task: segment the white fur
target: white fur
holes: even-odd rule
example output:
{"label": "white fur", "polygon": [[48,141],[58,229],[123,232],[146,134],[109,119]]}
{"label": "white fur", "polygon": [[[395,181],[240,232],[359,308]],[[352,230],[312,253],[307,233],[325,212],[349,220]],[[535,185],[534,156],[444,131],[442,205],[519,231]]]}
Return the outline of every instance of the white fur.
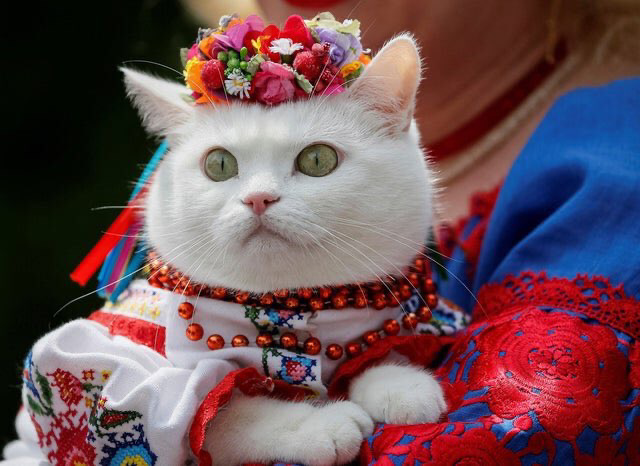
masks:
{"label": "white fur", "polygon": [[[128,91],[141,111],[147,127],[171,138],[171,149],[155,174],[146,205],[146,231],[151,245],[167,260],[197,281],[256,292],[367,281],[386,274],[397,275],[423,245],[431,219],[432,181],[414,124],[406,128],[419,78],[419,58],[411,38],[401,37],[389,43],[348,92],[340,95],[299,100],[270,108],[254,104],[188,107],[189,117],[185,118],[185,106],[179,96],[154,98],[164,92],[185,92],[185,88],[170,88],[167,82],[126,70]],[[317,142],[329,143],[339,151],[342,160],[334,172],[322,178],[309,177],[295,170],[295,158],[304,147]],[[204,155],[213,147],[226,147],[238,160],[239,176],[223,182],[213,182],[204,175],[201,166]],[[262,223],[241,200],[255,191],[265,191],[281,199],[264,213]],[[380,83],[387,83],[386,93],[379,93]],[[387,54],[395,58],[392,64],[384,58]],[[266,228],[254,234],[261,222]]]}
{"label": "white fur", "polygon": [[[420,74],[420,58],[411,36],[401,36],[388,43],[349,90],[337,96],[304,99],[271,107],[249,104],[186,106],[179,96],[186,89],[130,70],[124,70],[128,92],[143,115],[143,121],[151,132],[169,138],[171,149],[154,176],[146,203],[146,231],[148,240],[161,256],[196,281],[255,292],[369,281],[388,274],[397,275],[423,247],[431,221],[433,183],[412,117]],[[351,386],[352,395],[368,414],[351,401],[319,406],[260,398],[235,397],[209,428],[207,444],[218,464],[283,460],[322,465],[347,462],[356,456],[363,437],[372,433],[372,419],[399,422],[435,421],[445,407],[441,392],[432,376],[415,368],[381,366],[366,372]],[[295,170],[295,159],[302,149],[317,142],[332,145],[340,155],[339,165],[330,175],[314,179]],[[212,182],[202,171],[203,158],[211,149],[221,147],[231,152],[238,161],[238,176],[223,182]],[[259,218],[241,200],[253,192],[265,192],[279,199]]]}
{"label": "white fur", "polygon": [[217,434],[207,438],[206,450],[211,453],[215,464],[230,466],[247,462],[280,461],[301,463],[312,466],[321,466],[346,463],[357,455],[363,439],[372,433],[373,423],[368,415],[356,404],[346,401],[317,406],[307,403],[292,403],[270,398],[253,398],[236,395],[228,406],[218,414],[210,426],[211,430]]}
{"label": "white fur", "polygon": [[430,422],[436,422],[446,410],[446,404],[441,387],[432,375],[425,370],[414,366],[406,366],[394,364],[386,364],[371,368],[353,380],[349,388],[349,399],[362,407],[371,417],[375,421],[396,424],[412,424]]}

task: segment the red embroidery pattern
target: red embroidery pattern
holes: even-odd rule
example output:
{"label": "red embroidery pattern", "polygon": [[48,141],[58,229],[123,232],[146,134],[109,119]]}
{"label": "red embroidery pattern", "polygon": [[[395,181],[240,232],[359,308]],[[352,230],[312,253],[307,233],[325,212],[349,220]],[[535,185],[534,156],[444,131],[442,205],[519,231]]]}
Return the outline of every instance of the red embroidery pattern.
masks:
{"label": "red embroidery pattern", "polygon": [[400,455],[404,464],[516,464],[524,461],[545,464],[640,464],[640,345],[631,338],[637,335],[640,307],[635,299],[626,295],[621,287],[612,287],[605,279],[580,276],[574,280],[549,279],[543,274],[524,273],[519,278],[509,277],[503,284],[486,286],[479,292],[481,305],[474,311],[477,319],[455,343],[446,361],[435,373],[441,380],[448,406],[447,420],[441,423],[412,426],[378,425],[375,432],[362,446],[361,459],[363,464],[392,465]]}
{"label": "red embroidery pattern", "polygon": [[511,418],[534,411],[542,426],[557,439],[574,440],[587,425],[597,432],[611,434],[618,430],[622,422],[622,408],[619,402],[630,390],[627,374],[627,361],[623,353],[617,349],[617,338],[613,331],[604,326],[587,324],[582,319],[562,313],[552,314],[527,306],[520,317],[502,318],[483,331],[481,339],[477,339],[477,349],[480,353],[470,370],[468,384],[470,390],[478,390],[488,386],[487,398],[490,410],[502,418]]}
{"label": "red embroidery pattern", "polygon": [[124,336],[136,343],[144,345],[154,350],[166,357],[165,350],[166,331],[165,327],[143,320],[101,311],[96,311],[91,314],[88,319],[98,322],[108,328],[111,335],[117,335]]}
{"label": "red embroidery pattern", "polygon": [[498,314],[509,313],[523,304],[553,307],[580,313],[627,334],[636,339],[640,338],[640,301],[626,295],[622,286],[613,287],[606,278],[600,277],[590,278],[585,275],[579,275],[573,280],[562,278],[548,278],[545,273],[524,272],[517,277],[509,276],[500,284],[488,284],[481,288],[477,295],[479,303],[473,313],[476,322]]}

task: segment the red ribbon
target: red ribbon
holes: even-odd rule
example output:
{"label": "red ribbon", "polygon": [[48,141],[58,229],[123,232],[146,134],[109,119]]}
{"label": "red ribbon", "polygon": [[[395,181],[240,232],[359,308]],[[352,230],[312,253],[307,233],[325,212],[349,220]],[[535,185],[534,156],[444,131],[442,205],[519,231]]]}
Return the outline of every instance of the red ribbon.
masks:
{"label": "red ribbon", "polygon": [[126,208],[122,211],[111,225],[107,231],[70,275],[72,280],[83,287],[95,273],[102,264],[109,253],[121,239],[136,219],[136,214],[135,212],[139,205],[138,201],[146,191],[144,187],[133,200],[131,200]]}

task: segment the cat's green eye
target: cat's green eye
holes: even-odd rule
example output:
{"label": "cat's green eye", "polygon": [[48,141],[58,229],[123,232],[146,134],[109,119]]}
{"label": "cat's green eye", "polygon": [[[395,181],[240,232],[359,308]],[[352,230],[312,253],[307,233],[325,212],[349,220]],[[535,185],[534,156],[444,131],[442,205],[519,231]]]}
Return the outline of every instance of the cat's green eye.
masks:
{"label": "cat's green eye", "polygon": [[236,158],[228,151],[222,148],[218,148],[210,151],[206,156],[204,162],[204,170],[207,176],[214,181],[224,181],[230,179],[238,174],[238,167]]}
{"label": "cat's green eye", "polygon": [[303,149],[297,157],[296,162],[297,169],[303,174],[314,177],[322,177],[328,175],[335,169],[338,164],[338,156],[336,150],[329,146],[324,144],[314,144]]}

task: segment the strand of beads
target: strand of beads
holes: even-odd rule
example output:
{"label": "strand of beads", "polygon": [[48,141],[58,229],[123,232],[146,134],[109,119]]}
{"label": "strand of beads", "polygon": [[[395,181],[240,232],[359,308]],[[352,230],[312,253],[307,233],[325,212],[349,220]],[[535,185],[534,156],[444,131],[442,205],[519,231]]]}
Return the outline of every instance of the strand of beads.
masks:
{"label": "strand of beads", "polygon": [[437,305],[434,282],[427,275],[426,262],[421,258],[415,259],[406,277],[389,277],[388,280],[361,284],[353,284],[334,287],[305,288],[294,290],[278,290],[274,292],[255,295],[246,291],[232,290],[227,288],[203,285],[194,282],[188,277],[163,262],[156,253],[152,252],[149,256],[149,274],[148,281],[152,286],[169,290],[188,296],[201,296],[245,305],[289,310],[299,312],[316,312],[326,309],[339,310],[347,308],[361,309],[369,307],[379,310],[389,307],[396,307],[410,298],[415,290],[422,293],[431,309]]}
{"label": "strand of beads", "polygon": [[[355,357],[359,355],[367,348],[388,336],[397,336],[403,326],[407,330],[414,330],[419,323],[425,323],[431,321],[432,311],[438,304],[436,284],[429,278],[425,278],[422,284],[422,288],[425,293],[425,303],[414,312],[405,314],[399,323],[397,319],[389,319],[385,321],[380,329],[365,332],[362,336],[361,341],[352,341],[346,344],[344,348],[336,343],[329,343],[325,350],[326,356],[333,360],[341,359],[345,353],[349,357]],[[322,344],[320,340],[311,336],[301,343],[294,332],[286,332],[281,335],[277,343],[270,333],[260,333],[256,338],[255,343],[257,347],[265,347],[278,346],[284,349],[303,352],[310,355],[318,355],[322,350]],[[204,337],[204,331],[201,325],[197,323],[192,323],[187,326],[186,335],[189,340],[198,341]],[[185,320],[191,320],[194,314],[194,306],[190,303],[185,301],[178,306],[178,315]],[[212,334],[207,339],[207,345],[210,350],[217,350],[225,347],[225,340],[220,334]],[[231,341],[231,347],[249,347],[249,339],[243,335],[235,335]]]}

